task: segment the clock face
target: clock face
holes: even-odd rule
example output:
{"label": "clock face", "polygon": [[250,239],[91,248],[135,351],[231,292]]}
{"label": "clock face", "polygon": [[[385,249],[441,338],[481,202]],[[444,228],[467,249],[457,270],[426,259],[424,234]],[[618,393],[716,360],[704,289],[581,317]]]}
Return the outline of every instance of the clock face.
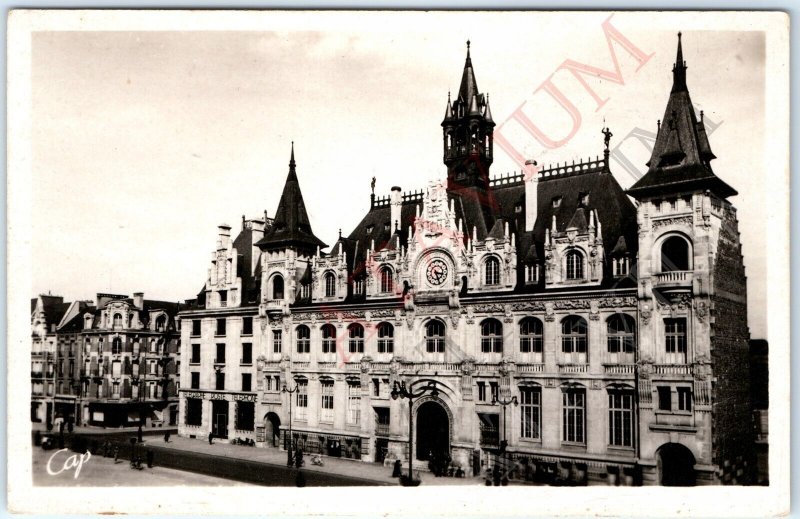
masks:
{"label": "clock face", "polygon": [[442,259],[432,259],[427,267],[426,272],[427,281],[432,285],[437,286],[441,285],[446,281],[448,273],[448,266]]}

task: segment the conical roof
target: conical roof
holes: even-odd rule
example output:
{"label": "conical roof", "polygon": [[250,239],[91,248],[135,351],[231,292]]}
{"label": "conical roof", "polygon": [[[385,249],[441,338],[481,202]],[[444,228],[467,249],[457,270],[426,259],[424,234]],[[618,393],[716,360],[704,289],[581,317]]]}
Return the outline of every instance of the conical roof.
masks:
{"label": "conical roof", "polygon": [[323,248],[328,246],[313,234],[296,173],[296,167],[293,146],[293,142],[289,167],[289,171],[275,216],[271,227],[264,237],[256,245],[265,249],[272,249],[290,246],[295,246],[307,249],[312,252],[318,247]]}
{"label": "conical roof", "polygon": [[624,255],[628,254],[627,242],[626,242],[625,238],[622,234],[618,239],[618,240],[614,248],[611,253],[612,257],[624,256]]}
{"label": "conical roof", "polygon": [[470,42],[467,40],[467,55],[459,91],[459,98],[466,103],[470,103],[473,96],[479,95],[479,91],[477,85],[475,75],[472,64],[470,54]]}
{"label": "conical roof", "polygon": [[710,162],[714,158],[702,121],[698,121],[693,106],[686,83],[686,64],[683,58],[681,39],[679,32],[676,62],[673,68],[673,84],[660,129],[659,129],[648,166],[648,172],[628,190],[633,197],[660,193],[704,189],[709,189],[723,197],[734,196],[737,192],[713,173]]}

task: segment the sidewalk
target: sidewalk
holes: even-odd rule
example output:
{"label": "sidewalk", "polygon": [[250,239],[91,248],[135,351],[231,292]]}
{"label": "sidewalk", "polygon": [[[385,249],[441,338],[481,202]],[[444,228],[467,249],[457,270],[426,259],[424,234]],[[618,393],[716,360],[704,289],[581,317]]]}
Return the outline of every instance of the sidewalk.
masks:
{"label": "sidewalk", "polygon": [[[114,435],[127,434],[135,436],[138,432],[138,426],[126,427],[113,427],[83,426],[73,426],[73,433],[84,435]],[[177,435],[178,426],[167,426],[153,427],[142,427],[143,435],[155,435],[159,434],[162,436],[169,431],[171,435]],[[54,427],[51,431],[47,431],[46,424],[34,422],[32,425],[32,432],[38,431],[43,434],[59,434],[58,428]],[[69,433],[65,427],[65,434]]]}
{"label": "sidewalk", "polygon": [[[287,453],[277,448],[263,448],[228,444],[216,442],[212,445],[203,440],[173,436],[168,444],[162,439],[151,436],[144,441],[145,449],[149,446],[160,449],[192,452],[276,466],[286,467]],[[324,466],[311,465],[310,455],[306,455],[303,470],[309,472],[318,472],[324,474],[333,474],[356,479],[367,480],[384,485],[399,485],[398,479],[391,477],[392,467],[385,467],[380,464],[323,456]],[[456,478],[452,477],[435,477],[432,473],[420,471],[419,475],[423,485],[484,485],[483,477]]]}

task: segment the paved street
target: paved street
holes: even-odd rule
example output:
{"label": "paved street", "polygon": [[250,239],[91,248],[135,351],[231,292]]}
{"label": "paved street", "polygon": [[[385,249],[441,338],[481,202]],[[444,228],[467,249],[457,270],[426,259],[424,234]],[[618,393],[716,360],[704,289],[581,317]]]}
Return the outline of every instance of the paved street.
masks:
{"label": "paved street", "polygon": [[83,463],[76,479],[76,470],[71,468],[54,475],[48,474],[47,465],[49,460],[52,473],[62,470],[69,457],[76,453],[53,450],[46,451],[33,447],[33,484],[37,486],[64,486],[87,487],[132,486],[172,486],[176,485],[195,486],[248,486],[247,483],[161,467],[147,468],[140,470],[131,469],[128,461],[120,460],[116,464],[112,458],[105,458],[99,455],[93,456]]}

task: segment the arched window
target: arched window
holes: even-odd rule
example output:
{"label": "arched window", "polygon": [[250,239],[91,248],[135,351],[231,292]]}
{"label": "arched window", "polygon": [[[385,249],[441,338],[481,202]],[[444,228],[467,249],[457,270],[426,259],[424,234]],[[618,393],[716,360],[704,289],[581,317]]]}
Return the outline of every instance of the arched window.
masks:
{"label": "arched window", "polygon": [[301,325],[296,328],[296,337],[297,353],[310,353],[310,331],[309,326]]}
{"label": "arched window", "polygon": [[378,338],[378,353],[393,353],[393,345],[394,341],[393,337],[394,333],[394,329],[392,324],[386,322],[382,322],[377,326]]}
{"label": "arched window", "polygon": [[394,291],[393,274],[391,268],[387,267],[383,267],[380,271],[380,289],[382,293],[390,293]]}
{"label": "arched window", "polygon": [[122,343],[121,338],[117,337],[116,336],[113,340],[112,345],[112,354],[120,354],[122,349]]}
{"label": "arched window", "polygon": [[519,325],[520,343],[520,353],[535,353],[540,358],[543,351],[543,325],[540,320],[532,317],[526,317],[520,321]]}
{"label": "arched window", "polygon": [[575,250],[572,250],[566,253],[566,278],[569,280],[579,280],[584,278],[584,272],[583,257],[581,253]]}
{"label": "arched window", "polygon": [[336,353],[336,328],[331,324],[326,324],[321,327],[322,337],[322,353]]}
{"label": "arched window", "polygon": [[428,353],[435,353],[444,352],[445,340],[445,326],[443,322],[436,320],[432,320],[427,323],[425,327],[426,337],[426,348]]}
{"label": "arched window", "polygon": [[118,313],[117,313],[113,315],[113,327],[116,329],[122,328],[122,315]]}
{"label": "arched window", "polygon": [[275,300],[282,300],[284,297],[284,281],[282,276],[277,275],[273,278],[272,285],[272,298]]}
{"label": "arched window", "polygon": [[632,316],[624,314],[614,314],[607,319],[607,345],[608,353],[611,354],[611,360],[629,362],[633,361],[633,355],[635,347],[635,322]]}
{"label": "arched window", "polygon": [[664,241],[661,246],[661,272],[680,271],[685,271],[690,270],[689,244],[685,238],[678,236],[671,236]]}
{"label": "arched window", "polygon": [[502,324],[496,319],[486,319],[481,324],[481,351],[485,353],[501,353],[503,349],[503,335]]}
{"label": "arched window", "polygon": [[578,316],[568,316],[562,320],[562,350],[566,362],[586,363],[587,341],[587,325],[586,320]]}
{"label": "arched window", "polygon": [[166,329],[166,316],[162,315],[160,315],[156,320],[155,324],[156,326],[156,331],[161,332],[165,331]]}
{"label": "arched window", "polygon": [[500,283],[500,269],[499,260],[493,257],[489,257],[485,262],[485,285],[496,285]]}
{"label": "arched window", "polygon": [[361,324],[355,323],[348,326],[348,349],[350,353],[364,353],[364,328]]}
{"label": "arched window", "polygon": [[325,274],[325,297],[334,297],[336,294],[336,283],[335,274],[329,272]]}

